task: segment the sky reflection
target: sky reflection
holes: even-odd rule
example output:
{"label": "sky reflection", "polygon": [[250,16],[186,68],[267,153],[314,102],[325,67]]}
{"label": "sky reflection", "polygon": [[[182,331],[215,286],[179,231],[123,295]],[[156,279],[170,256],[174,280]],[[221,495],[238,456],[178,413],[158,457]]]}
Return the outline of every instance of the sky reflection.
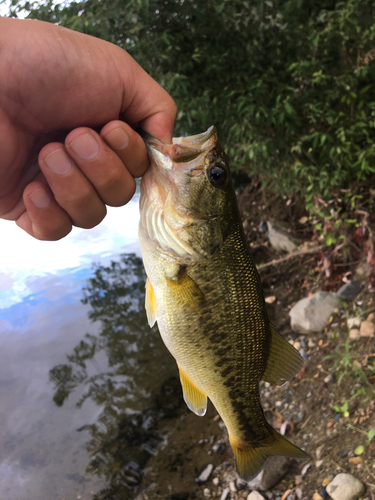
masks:
{"label": "sky reflection", "polygon": [[[83,296],[82,289],[93,274],[93,263],[107,264],[123,253],[133,252],[140,255],[137,233],[139,215],[138,195],[127,206],[120,208],[109,208],[107,216],[99,226],[91,230],[74,229],[66,238],[56,242],[43,242],[35,240],[10,222],[0,220],[1,243],[0,250],[0,408],[0,500],[37,500],[79,498],[92,499],[93,493],[103,486],[103,479],[85,473],[89,458],[85,446],[87,435],[83,432],[77,434],[76,428],[95,422],[101,409],[88,399],[79,411],[75,406],[83,392],[77,391],[59,409],[52,400],[54,391],[49,379],[49,371],[53,366],[66,362],[66,356],[88,332],[94,335],[99,333],[97,324],[90,322],[87,315],[89,307],[81,303]],[[98,365],[94,369],[105,368]]]}

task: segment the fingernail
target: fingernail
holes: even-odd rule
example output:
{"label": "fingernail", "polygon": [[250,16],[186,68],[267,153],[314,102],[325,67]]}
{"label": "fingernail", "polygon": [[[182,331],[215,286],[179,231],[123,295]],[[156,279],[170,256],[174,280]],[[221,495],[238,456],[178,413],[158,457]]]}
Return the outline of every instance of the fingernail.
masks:
{"label": "fingernail", "polygon": [[47,191],[42,187],[40,187],[30,195],[30,198],[34,205],[38,208],[44,208],[48,206],[51,200],[51,197]]}
{"label": "fingernail", "polygon": [[129,138],[125,131],[120,127],[115,129],[110,132],[105,136],[104,137],[105,139],[111,147],[112,149],[116,150],[120,150],[125,149],[129,142]]}
{"label": "fingernail", "polygon": [[72,166],[72,161],[63,148],[61,148],[51,153],[45,158],[45,162],[51,171],[57,174],[62,175],[68,173]]}
{"label": "fingernail", "polygon": [[85,133],[80,135],[75,139],[74,139],[70,145],[74,152],[82,159],[87,160],[95,158],[99,152],[99,146],[96,140],[90,133]]}

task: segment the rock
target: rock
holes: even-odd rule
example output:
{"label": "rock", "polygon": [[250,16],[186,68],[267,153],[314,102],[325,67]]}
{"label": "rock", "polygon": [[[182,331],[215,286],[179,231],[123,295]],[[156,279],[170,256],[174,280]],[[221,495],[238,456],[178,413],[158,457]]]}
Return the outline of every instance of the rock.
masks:
{"label": "rock", "polygon": [[229,484],[229,488],[231,492],[236,493],[237,491],[236,486],[234,481],[231,481]]}
{"label": "rock", "polygon": [[366,321],[362,321],[360,327],[360,335],[363,337],[373,337],[374,335],[375,328],[373,323],[371,321],[365,320]]}
{"label": "rock", "polygon": [[218,477],[215,477],[212,482],[215,486],[218,486],[220,481]]}
{"label": "rock", "polygon": [[337,475],[327,487],[327,492],[333,500],[356,500],[360,498],[363,494],[365,490],[365,487],[363,483],[350,474],[345,473],[341,473]]}
{"label": "rock", "polygon": [[208,498],[209,497],[211,496],[211,493],[209,489],[208,488],[204,488],[203,493],[204,496]]}
{"label": "rock", "polygon": [[258,491],[254,490],[247,496],[247,500],[265,500],[264,498]]}
{"label": "rock", "polygon": [[356,339],[360,337],[360,330],[356,328],[352,328],[350,331],[349,337],[352,339]]}
{"label": "rock", "polygon": [[307,463],[303,468],[301,472],[301,476],[304,477],[309,469],[310,469],[311,465],[311,463]]}
{"label": "rock", "polygon": [[324,444],[320,445],[320,446],[316,448],[315,455],[316,453],[316,458],[319,460],[321,458],[324,447]]}
{"label": "rock", "polygon": [[287,252],[291,252],[297,249],[298,243],[293,241],[291,236],[273,223],[266,221],[268,232],[268,236],[271,246],[277,250]]}
{"label": "rock", "polygon": [[296,494],[297,499],[300,500],[301,500],[303,496],[303,492],[301,488],[296,488],[295,492]]}
{"label": "rock", "polygon": [[337,296],[343,300],[348,301],[354,301],[354,300],[360,292],[362,288],[361,284],[355,281],[348,281],[350,282],[344,284],[337,292]]}
{"label": "rock", "polygon": [[344,449],[342,450],[341,451],[337,453],[337,456],[340,458],[346,458],[348,455],[348,451]]}
{"label": "rock", "polygon": [[375,319],[375,315],[373,312],[369,314],[367,318],[368,321],[373,321]]}
{"label": "rock", "polygon": [[325,326],[327,322],[334,310],[337,304],[337,293],[318,291],[310,297],[305,298],[296,303],[289,313],[291,320],[291,326],[294,331],[307,334],[309,333],[321,331]]}
{"label": "rock", "polygon": [[261,489],[262,487],[262,482],[263,474],[264,470],[262,470],[256,477],[247,483],[247,485],[248,489],[252,490],[253,489]]}
{"label": "rock", "polygon": [[319,494],[324,500],[328,500],[329,498],[329,496],[326,490],[326,489],[327,488],[322,485],[319,489],[318,494],[319,492]]}
{"label": "rock", "polygon": [[263,473],[261,484],[261,490],[269,490],[279,483],[288,471],[290,467],[291,461],[288,457],[280,456],[271,456],[266,463]]}
{"label": "rock", "polygon": [[236,483],[236,489],[240,491],[245,489],[247,485],[246,481],[243,480],[239,478],[237,478]]}
{"label": "rock", "polygon": [[228,489],[230,488],[225,488],[222,493],[221,498],[220,496],[220,500],[226,500],[226,499],[228,495],[230,490]]}
{"label": "rock", "polygon": [[276,296],[269,296],[265,298],[265,302],[269,304],[271,304],[275,302],[276,300]]}
{"label": "rock", "polygon": [[324,500],[318,492],[314,492],[312,499],[313,500]]}
{"label": "rock", "polygon": [[197,484],[202,484],[207,481],[210,476],[212,472],[214,467],[213,464],[209,464],[201,473],[199,477],[195,480]]}
{"label": "rock", "polygon": [[359,328],[361,321],[362,320],[358,317],[350,317],[352,318],[348,318],[347,323],[349,329],[358,327]]}

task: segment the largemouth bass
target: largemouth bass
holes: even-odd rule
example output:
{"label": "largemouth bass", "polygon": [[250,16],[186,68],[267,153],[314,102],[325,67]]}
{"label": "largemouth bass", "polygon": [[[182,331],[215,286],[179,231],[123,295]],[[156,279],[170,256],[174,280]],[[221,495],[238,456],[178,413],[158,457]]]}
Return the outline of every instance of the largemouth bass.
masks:
{"label": "largemouth bass", "polygon": [[259,381],[264,380],[277,385],[283,384],[301,370],[303,361],[297,350],[276,331],[268,319],[260,279],[244,235],[227,158],[218,141],[215,127],[211,127],[204,133],[190,137],[173,139],[173,144],[167,145],[150,136],[144,136],[152,165],[143,177],[141,185],[139,237],[144,264],[148,278],[146,285],[146,310],[150,327],[157,321],[163,341],[177,362],[185,401],[190,409],[200,416],[205,415],[208,396],[226,425],[240,476],[248,481],[259,473],[268,457],[275,454],[308,459],[307,454],[284,438],[267,423],[260,404]]}

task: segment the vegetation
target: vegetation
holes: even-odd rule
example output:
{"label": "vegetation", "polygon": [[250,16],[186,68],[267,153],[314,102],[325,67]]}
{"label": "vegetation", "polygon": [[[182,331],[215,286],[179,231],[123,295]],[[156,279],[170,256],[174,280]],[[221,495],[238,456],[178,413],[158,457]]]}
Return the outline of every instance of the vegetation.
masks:
{"label": "vegetation", "polygon": [[[176,134],[197,133],[214,124],[218,127],[222,143],[229,153],[233,167],[259,174],[284,193],[302,192],[310,209],[331,199],[334,190],[345,189],[375,173],[375,4],[370,0],[247,0],[127,0],[90,0],[55,6],[51,0],[45,5],[35,2],[27,2],[23,6],[31,17],[60,24],[113,42],[128,50],[138,62],[172,94],[179,106]],[[12,14],[16,16],[21,4],[13,0]]]}

